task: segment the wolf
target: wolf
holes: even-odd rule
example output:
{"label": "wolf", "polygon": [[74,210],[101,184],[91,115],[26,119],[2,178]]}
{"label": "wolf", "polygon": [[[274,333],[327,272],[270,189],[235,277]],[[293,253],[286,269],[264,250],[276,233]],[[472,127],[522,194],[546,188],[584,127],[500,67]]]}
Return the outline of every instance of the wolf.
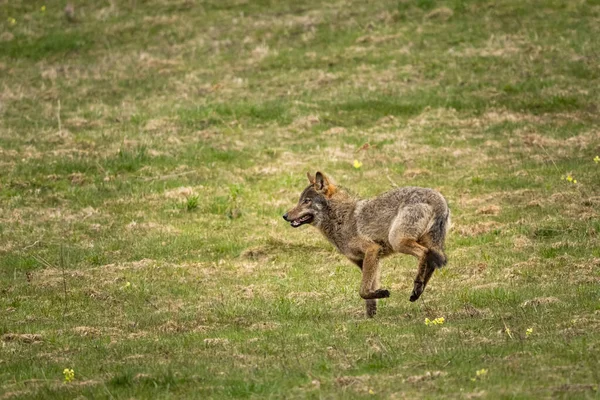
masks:
{"label": "wolf", "polygon": [[390,297],[390,291],[380,287],[379,260],[394,253],[402,253],[412,255],[418,259],[418,269],[409,301],[414,302],[421,296],[435,270],[447,264],[447,257],[445,253],[445,241],[450,222],[450,211],[447,201],[439,192],[429,188],[413,187],[405,187],[397,188],[370,199],[361,199],[342,187],[335,184],[331,178],[320,172],[315,175],[307,174],[309,185],[302,191],[298,204],[283,215],[283,219],[295,228],[308,224],[315,227],[344,255],[362,270],[362,278],[359,294],[366,302],[366,316],[372,318],[377,310],[376,299]]}

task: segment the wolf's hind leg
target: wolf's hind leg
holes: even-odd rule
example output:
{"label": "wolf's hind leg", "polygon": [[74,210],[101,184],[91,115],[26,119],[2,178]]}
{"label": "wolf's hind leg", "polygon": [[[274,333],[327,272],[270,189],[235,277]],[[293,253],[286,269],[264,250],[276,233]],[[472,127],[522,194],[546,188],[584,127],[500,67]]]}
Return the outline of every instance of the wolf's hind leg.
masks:
{"label": "wolf's hind leg", "polygon": [[425,289],[427,283],[434,271],[440,255],[428,245],[430,243],[418,240],[423,234],[428,224],[428,216],[422,208],[414,207],[409,210],[399,215],[393,226],[393,229],[390,233],[390,241],[395,251],[414,256],[419,260],[418,270],[414,283],[413,290],[409,299],[412,303],[419,298]]}
{"label": "wolf's hind leg", "polygon": [[415,239],[411,238],[404,237],[399,239],[393,244],[394,250],[398,252],[415,256],[419,259],[423,258],[426,254],[428,250],[427,248],[418,243]]}
{"label": "wolf's hind leg", "polygon": [[427,262],[427,256],[423,256],[419,261],[419,264],[417,274],[415,278],[414,283],[413,290],[409,299],[412,302],[416,301],[420,297],[424,290],[435,269],[431,264]]}
{"label": "wolf's hind leg", "polygon": [[432,240],[429,234],[425,234],[419,241],[421,245],[426,248],[426,252],[419,260],[419,265],[417,274],[414,283],[413,291],[410,297],[410,301],[413,302],[419,298],[425,289],[429,280],[437,268],[441,268],[446,262],[446,257],[442,250]]}

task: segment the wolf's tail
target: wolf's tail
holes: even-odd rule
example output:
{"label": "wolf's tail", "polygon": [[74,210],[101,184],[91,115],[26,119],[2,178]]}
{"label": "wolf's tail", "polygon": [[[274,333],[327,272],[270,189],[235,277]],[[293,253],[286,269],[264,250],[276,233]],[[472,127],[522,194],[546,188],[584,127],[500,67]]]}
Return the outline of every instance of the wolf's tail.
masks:
{"label": "wolf's tail", "polygon": [[448,259],[445,253],[445,241],[447,233],[451,225],[450,210],[447,206],[446,212],[435,217],[433,225],[430,231],[431,238],[433,243],[433,249],[427,263],[434,264],[436,268],[440,268],[446,265],[448,261]]}

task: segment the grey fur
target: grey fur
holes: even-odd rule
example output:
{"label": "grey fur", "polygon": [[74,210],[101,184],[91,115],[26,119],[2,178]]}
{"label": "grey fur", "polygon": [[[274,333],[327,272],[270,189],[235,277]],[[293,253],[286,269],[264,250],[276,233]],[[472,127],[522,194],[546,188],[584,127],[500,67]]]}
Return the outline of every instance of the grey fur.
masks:
{"label": "grey fur", "polygon": [[308,223],[319,229],[322,233],[338,250],[361,268],[363,275],[360,294],[367,302],[367,316],[374,316],[376,308],[374,299],[389,296],[389,291],[379,288],[379,259],[397,252],[413,255],[419,259],[419,268],[410,300],[414,301],[419,298],[434,270],[446,264],[447,260],[444,249],[446,235],[449,226],[450,212],[447,202],[440,193],[432,189],[416,187],[405,187],[392,190],[370,199],[361,199],[351,194],[346,190],[334,184],[323,174],[317,171],[316,178],[309,177],[310,185],[302,192],[298,205],[285,214],[284,218],[295,226]]}

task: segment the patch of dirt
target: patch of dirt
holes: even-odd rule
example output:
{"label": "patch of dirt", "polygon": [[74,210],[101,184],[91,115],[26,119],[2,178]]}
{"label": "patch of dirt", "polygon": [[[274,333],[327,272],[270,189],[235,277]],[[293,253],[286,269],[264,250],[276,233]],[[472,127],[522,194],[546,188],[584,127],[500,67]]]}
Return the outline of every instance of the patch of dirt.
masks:
{"label": "patch of dirt", "polygon": [[203,341],[204,344],[208,346],[226,346],[229,344],[229,340],[225,338],[205,338]]}
{"label": "patch of dirt", "polygon": [[102,125],[99,121],[91,121],[81,117],[74,117],[67,119],[64,123],[64,125],[69,128],[81,129],[82,128],[89,128],[98,127]]}
{"label": "patch of dirt", "polygon": [[371,43],[375,44],[393,41],[400,38],[404,37],[404,33],[397,33],[399,34],[385,35],[365,35],[360,37],[356,39],[356,43],[362,44],[367,43]]}
{"label": "patch of dirt", "polygon": [[485,290],[492,289],[504,286],[506,285],[506,282],[501,283],[499,282],[488,282],[490,283],[486,283],[478,285],[471,286],[471,289],[476,290]]}
{"label": "patch of dirt", "polygon": [[133,355],[127,356],[122,359],[126,360],[130,360],[141,359],[146,357],[146,355],[142,354],[135,354]]}
{"label": "patch of dirt", "polygon": [[132,269],[141,269],[146,268],[150,266],[156,265],[156,260],[144,258],[145,259],[119,264],[107,264],[93,269],[96,270],[104,270],[108,268],[117,271],[127,270]]}
{"label": "patch of dirt", "polygon": [[254,298],[254,291],[255,287],[252,283],[251,285],[245,286],[238,286],[236,287],[236,291],[240,293],[241,297],[242,297],[246,299],[250,299]]}
{"label": "patch of dirt", "polygon": [[[512,56],[523,51],[522,49],[528,44],[530,48],[530,43],[526,38],[513,35],[492,35],[482,47],[470,47],[459,50],[450,49],[450,53],[463,57],[505,57]],[[529,49],[530,52],[533,49]]]}
{"label": "patch of dirt", "polygon": [[398,121],[398,120],[395,116],[391,115],[387,115],[379,119],[376,123],[377,126],[382,127],[387,127],[391,125],[395,125]]}
{"label": "patch of dirt", "polygon": [[155,71],[160,74],[168,73],[176,71],[182,64],[181,60],[177,60],[172,58],[165,59],[156,57],[150,54],[142,51],[139,55],[138,59],[133,61],[137,64],[137,68],[142,71],[146,71],[150,70]]}
{"label": "patch of dirt", "polygon": [[68,176],[70,177],[68,177],[72,185],[82,185],[86,182],[86,178],[85,174],[77,172],[78,173],[73,173]]}
{"label": "patch of dirt", "polygon": [[32,392],[28,391],[14,391],[10,392],[5,392],[1,397],[0,395],[0,400],[6,400],[14,398],[27,398],[31,396],[32,396]]}
{"label": "patch of dirt", "polygon": [[480,318],[490,314],[490,310],[486,309],[479,309],[470,304],[465,304],[462,310],[459,311],[454,314],[458,317]]}
{"label": "patch of dirt", "polygon": [[184,199],[192,196],[197,195],[197,194],[193,188],[189,187],[178,187],[180,188],[173,189],[165,192],[164,195],[166,198],[173,199]]}
{"label": "patch of dirt", "polygon": [[404,381],[404,382],[411,383],[418,383],[420,382],[433,380],[439,377],[445,376],[448,373],[441,371],[435,371],[431,372],[429,371],[422,375],[416,375],[407,377]]}
{"label": "patch of dirt", "polygon": [[365,380],[365,376],[342,376],[335,379],[335,381],[336,385],[341,386],[339,387],[346,388],[355,385],[360,384],[358,385],[363,384]]}
{"label": "patch of dirt", "polygon": [[347,131],[347,129],[343,127],[333,127],[323,132],[323,134],[328,135],[338,135],[345,134]]}
{"label": "patch of dirt", "polygon": [[527,300],[521,304],[521,307],[528,307],[532,306],[535,307],[541,305],[553,304],[557,303],[561,303],[561,300],[555,297],[539,297],[533,299]]}
{"label": "patch of dirt", "polygon": [[520,135],[523,144],[527,146],[543,146],[549,148],[559,146],[564,141],[555,140],[555,139],[544,136],[537,133],[532,133],[528,132]]}
{"label": "patch of dirt", "polygon": [[261,61],[270,55],[277,55],[278,53],[276,50],[272,50],[268,45],[264,44],[260,44],[253,49],[250,54],[252,56],[247,60],[251,63],[256,63]]}
{"label": "patch of dirt", "polygon": [[564,385],[557,386],[553,388],[554,393],[555,392],[576,392],[593,391],[597,391],[598,389],[598,385],[592,384],[562,384]]}
{"label": "patch of dirt", "polygon": [[465,393],[464,396],[467,399],[473,399],[482,398],[486,396],[488,392],[481,390],[477,391],[468,393]]}
{"label": "patch of dirt", "polygon": [[317,298],[322,296],[324,294],[317,292],[291,292],[286,296],[291,299],[296,299]]}
{"label": "patch of dirt", "polygon": [[470,236],[468,237],[476,236],[488,233],[496,229],[499,229],[502,225],[494,221],[486,221],[484,222],[480,222],[470,225],[454,225],[453,231],[458,233],[463,236]]}
{"label": "patch of dirt", "polygon": [[3,252],[8,252],[16,248],[16,243],[12,241],[8,241],[3,244],[0,245],[0,253]]}
{"label": "patch of dirt", "polygon": [[127,334],[127,339],[134,340],[148,336],[148,332],[144,331],[136,331],[138,332],[134,332]]}
{"label": "patch of dirt", "polygon": [[493,200],[498,198],[502,196],[502,193],[496,192],[484,195],[480,196],[465,195],[467,196],[461,196],[459,200],[461,206],[475,206],[489,203]]}
{"label": "patch of dirt", "polygon": [[532,241],[528,238],[524,236],[520,235],[522,236],[518,236],[513,239],[513,246],[517,249],[521,249],[529,247],[532,245]]}
{"label": "patch of dirt", "polygon": [[159,131],[162,133],[173,133],[177,131],[177,125],[170,120],[165,118],[161,119],[152,119],[146,122],[145,127],[144,125],[144,130],[148,132],[154,132]]}
{"label": "patch of dirt", "polygon": [[12,33],[8,32],[2,32],[4,33],[0,34],[0,42],[8,42],[13,40],[14,39],[14,35]]}
{"label": "patch of dirt", "polygon": [[321,70],[310,70],[301,74],[301,77],[305,83],[306,89],[318,89],[332,84],[336,82],[339,78],[336,74],[329,72]]}
{"label": "patch of dirt", "polygon": [[408,170],[404,171],[403,176],[407,178],[412,178],[425,176],[429,176],[431,175],[431,171],[424,169],[406,169]]}
{"label": "patch of dirt", "polygon": [[269,247],[260,245],[262,246],[257,246],[249,248],[243,251],[242,250],[241,257],[243,258],[253,260],[263,260],[269,257]]}
{"label": "patch of dirt", "polygon": [[176,333],[181,332],[188,331],[187,327],[175,321],[171,320],[169,320],[164,324],[158,327],[157,330],[162,333]]}
{"label": "patch of dirt", "polygon": [[433,10],[424,16],[427,19],[441,21],[446,21],[450,19],[453,15],[455,13],[449,8],[445,7],[441,7]]}
{"label": "patch of dirt", "polygon": [[279,169],[278,167],[273,165],[268,165],[270,166],[258,166],[254,167],[254,170],[257,174],[262,175],[275,175],[278,171],[279,173]]}
{"label": "patch of dirt", "polygon": [[11,333],[7,333],[2,336],[2,341],[7,342],[12,342],[31,343],[40,342],[43,340],[42,335],[38,334],[23,334]]}
{"label": "patch of dirt", "polygon": [[84,337],[98,337],[101,335],[101,331],[99,329],[92,327],[83,326],[79,326],[72,329],[73,332],[78,335]]}
{"label": "patch of dirt", "polygon": [[299,129],[307,129],[311,127],[320,123],[320,119],[319,116],[315,115],[309,115],[307,116],[299,117],[292,122],[292,127]]}
{"label": "patch of dirt", "polygon": [[497,205],[489,205],[487,206],[483,206],[476,210],[476,214],[482,215],[486,215],[495,216],[499,215],[501,210],[501,207]]}
{"label": "patch of dirt", "polygon": [[256,323],[251,325],[250,328],[252,330],[267,331],[274,330],[280,327],[281,324],[280,324],[276,322],[259,322],[261,323]]}
{"label": "patch of dirt", "polygon": [[[138,382],[146,380],[150,380],[152,377],[152,375],[144,373],[138,373],[133,377],[133,381]],[[124,359],[128,359],[130,357],[127,357]]]}
{"label": "patch of dirt", "polygon": [[139,223],[135,221],[131,221],[126,227],[128,230],[145,231],[150,230],[154,230],[169,234],[181,232],[178,229],[170,225],[165,225],[157,223],[151,222],[147,222]]}

